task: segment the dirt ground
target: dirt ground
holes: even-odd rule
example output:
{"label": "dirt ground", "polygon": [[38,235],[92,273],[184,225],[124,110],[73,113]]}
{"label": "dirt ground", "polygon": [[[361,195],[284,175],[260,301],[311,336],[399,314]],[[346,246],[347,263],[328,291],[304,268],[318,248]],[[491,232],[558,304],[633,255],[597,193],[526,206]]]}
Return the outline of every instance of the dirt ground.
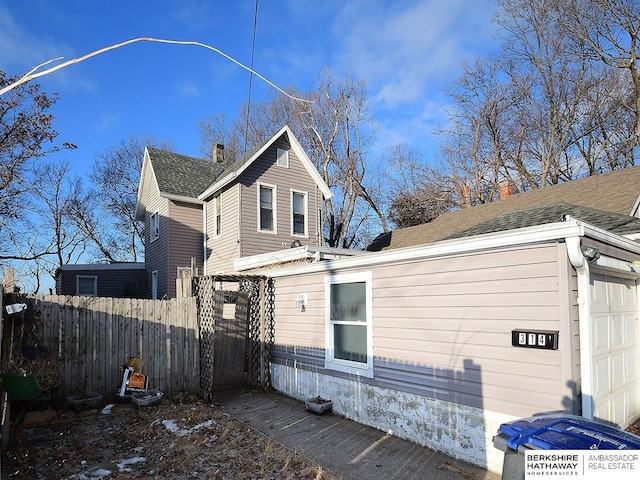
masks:
{"label": "dirt ground", "polygon": [[[116,404],[109,415],[97,410],[81,412],[51,412],[51,421],[33,425],[12,426],[9,448],[2,448],[1,479],[71,479],[82,480],[157,479],[294,479],[339,480],[337,476],[283,446],[275,443],[255,430],[225,414],[220,406],[203,402],[194,396],[182,395],[172,400],[163,399],[160,404],[136,408],[130,404]],[[640,436],[640,421],[626,429]]]}
{"label": "dirt ground", "polygon": [[301,456],[273,442],[244,424],[227,416],[218,405],[205,403],[192,396],[180,396],[173,400],[162,399],[162,403],[136,408],[130,404],[116,404],[109,415],[97,410],[78,413],[66,412],[56,415],[50,423],[31,426],[22,425],[12,428],[10,447],[2,449],[1,479],[67,479],[90,480],[114,479],[310,479],[338,480],[335,476]]}

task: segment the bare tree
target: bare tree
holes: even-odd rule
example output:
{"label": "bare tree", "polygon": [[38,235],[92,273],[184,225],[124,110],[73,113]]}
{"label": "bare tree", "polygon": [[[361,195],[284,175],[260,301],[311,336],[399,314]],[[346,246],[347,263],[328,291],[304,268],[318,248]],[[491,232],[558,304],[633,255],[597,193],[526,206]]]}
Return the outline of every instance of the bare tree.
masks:
{"label": "bare tree", "polygon": [[200,137],[200,152],[204,158],[212,158],[213,153],[217,144],[224,144],[224,152],[225,158],[238,159],[244,154],[244,148],[242,143],[241,132],[236,128],[232,129],[228,123],[225,113],[221,113],[198,121],[197,126]]}
{"label": "bare tree", "polygon": [[[30,161],[58,149],[50,145],[58,135],[52,126],[53,116],[48,113],[49,108],[56,102],[56,96],[51,97],[40,91],[39,85],[32,85],[27,88],[16,89],[9,95],[0,99],[0,218],[15,218],[18,214],[22,203],[21,196],[29,191],[30,183],[26,181],[27,170]],[[14,80],[7,78],[5,73],[0,71],[0,84],[4,85]]]}
{"label": "bare tree", "polygon": [[334,194],[334,198],[327,200],[325,211],[326,224],[325,240],[329,246],[351,248],[360,242],[359,229],[372,217],[379,221],[384,232],[388,230],[385,216],[378,204],[374,192],[369,191],[367,184],[367,159],[368,150],[373,144],[377,128],[369,114],[369,107],[364,87],[364,82],[358,82],[348,75],[342,80],[336,80],[331,72],[327,70],[319,79],[313,97],[315,102],[307,107],[302,120],[302,126],[310,155],[323,178]]}
{"label": "bare tree", "polygon": [[[27,222],[25,213],[31,204],[30,196],[35,192],[37,175],[33,176],[33,170],[38,159],[52,152],[76,147],[71,144],[54,145],[58,134],[53,127],[53,116],[48,111],[58,98],[40,91],[39,85],[19,86],[0,98],[0,260],[10,260],[31,259],[50,254],[49,245],[41,245],[37,242],[24,240],[24,245],[16,249],[16,242],[21,238],[20,231]],[[7,77],[5,73],[0,70],[0,86],[11,84],[15,79]]]}
{"label": "bare tree", "polygon": [[538,188],[633,164],[634,152],[625,139],[631,115],[621,106],[630,93],[620,81],[620,76],[609,73],[587,56],[571,54],[578,48],[587,49],[585,42],[569,36],[565,25],[557,21],[557,9],[561,0],[501,0],[496,20],[501,29],[503,42],[500,53],[464,66],[463,74],[447,91],[453,102],[448,129],[443,131],[441,149],[444,161],[443,169],[448,175],[459,207],[497,200],[500,182],[508,181],[515,192]]}
{"label": "bare tree", "polygon": [[53,279],[57,269],[68,263],[74,263],[80,259],[86,250],[87,246],[87,238],[77,227],[71,215],[70,205],[77,196],[80,183],[78,179],[70,179],[71,170],[68,162],[59,163],[47,162],[39,168],[39,174],[38,187],[34,193],[34,201],[38,218],[38,234],[46,238],[48,242],[52,247],[52,254],[37,260],[36,279],[42,271],[47,271]]}
{"label": "bare tree", "polygon": [[573,53],[589,59],[596,59],[613,68],[628,71],[628,78],[634,93],[628,100],[620,99],[625,108],[635,116],[635,132],[629,137],[635,146],[640,145],[640,69],[638,62],[640,55],[640,3],[636,0],[558,0],[556,9],[554,10],[556,21],[565,27],[566,31],[572,35],[575,42]]}
{"label": "bare tree", "polygon": [[[227,124],[225,117],[219,115],[200,123],[203,152],[208,152],[220,138],[229,139],[235,152],[243,145],[240,151],[242,155],[263,142],[285,124],[289,125],[334,195],[324,206],[323,213],[325,243],[330,246],[348,248],[366,245],[372,223],[386,231],[388,227],[375,165],[368,164],[367,159],[374,141],[377,127],[370,114],[368,102],[363,82],[358,82],[348,75],[338,80],[328,69],[319,78],[315,86],[303,95],[290,88],[288,95],[273,94],[266,101],[253,103],[248,117],[246,107],[241,108],[239,116]],[[314,103],[302,103],[291,99],[301,96],[311,98]],[[229,154],[225,145],[225,155]]]}
{"label": "bare tree", "polygon": [[397,145],[390,148],[388,154],[389,158],[388,162],[394,174],[387,178],[393,185],[393,197],[389,209],[388,217],[398,229],[430,222],[455,206],[455,195],[451,188],[452,184],[449,179],[443,176],[443,171],[424,162],[421,154],[407,145]]}
{"label": "bare tree", "polygon": [[135,218],[135,214],[140,173],[145,147],[154,146],[172,151],[173,145],[169,142],[159,142],[147,135],[122,140],[119,145],[110,148],[96,156],[90,178],[93,182],[94,187],[88,189],[79,187],[69,209],[78,229],[83,232],[91,245],[94,260],[111,262],[124,261],[138,261],[144,256],[144,224]]}

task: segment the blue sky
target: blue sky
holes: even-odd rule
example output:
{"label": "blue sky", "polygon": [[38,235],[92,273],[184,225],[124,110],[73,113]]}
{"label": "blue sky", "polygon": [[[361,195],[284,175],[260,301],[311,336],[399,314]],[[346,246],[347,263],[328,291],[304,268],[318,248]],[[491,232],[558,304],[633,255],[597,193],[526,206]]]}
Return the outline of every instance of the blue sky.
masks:
{"label": "blue sky", "polygon": [[[254,69],[280,87],[293,86],[306,91],[326,66],[341,76],[345,71],[366,83],[372,111],[381,128],[373,156],[382,153],[389,144],[406,143],[433,156],[433,131],[444,122],[444,86],[459,76],[463,59],[471,62],[496,46],[493,36],[494,0],[425,0],[419,1],[343,0],[301,1],[262,0],[259,5]],[[249,73],[211,51],[199,47],[140,43],[114,50],[38,79],[45,92],[57,92],[60,98],[52,111],[60,140],[78,145],[77,151],[62,153],[78,174],[86,174],[96,155],[132,136],[150,134],[159,140],[172,140],[178,152],[199,157],[197,121],[222,112],[234,118],[248,95]],[[165,39],[202,42],[219,49],[243,63],[250,64],[255,0],[219,1],[196,0],[81,1],[20,0],[0,2],[0,68],[10,74],[22,74],[38,64],[58,56],[70,59],[103,47],[137,37],[147,36]],[[254,78],[252,101],[263,100],[271,87]]]}

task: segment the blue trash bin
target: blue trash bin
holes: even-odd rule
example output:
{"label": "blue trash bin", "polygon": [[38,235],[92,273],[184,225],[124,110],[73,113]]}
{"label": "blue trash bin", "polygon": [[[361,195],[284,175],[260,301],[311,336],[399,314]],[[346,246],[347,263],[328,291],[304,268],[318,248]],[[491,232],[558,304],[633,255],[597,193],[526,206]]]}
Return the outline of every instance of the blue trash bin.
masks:
{"label": "blue trash bin", "polygon": [[578,416],[565,414],[554,414],[527,418],[500,425],[498,434],[493,438],[494,446],[505,453],[503,465],[502,480],[516,480],[524,479],[525,469],[525,451],[534,449],[539,450],[640,450],[640,437],[612,426],[583,418]]}

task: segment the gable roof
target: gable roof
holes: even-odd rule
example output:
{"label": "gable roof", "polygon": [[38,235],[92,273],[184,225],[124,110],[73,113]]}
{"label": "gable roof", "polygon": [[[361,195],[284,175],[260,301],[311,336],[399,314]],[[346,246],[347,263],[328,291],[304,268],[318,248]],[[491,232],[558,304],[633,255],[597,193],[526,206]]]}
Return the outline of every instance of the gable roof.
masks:
{"label": "gable roof", "polygon": [[[611,172],[513,195],[498,201],[446,213],[439,216],[432,222],[381,234],[368,246],[367,250],[377,251],[431,243],[444,239],[455,238],[464,232],[506,214],[528,210],[549,205],[563,203],[578,207],[583,207],[626,216],[638,216],[638,206],[640,202],[640,165]],[[506,216],[492,224],[494,228],[501,224],[505,229],[514,228],[508,221],[516,221],[519,216]]]}
{"label": "gable roof", "polygon": [[218,178],[233,161],[226,161],[218,164],[210,160],[199,159],[150,147],[146,147],[148,152],[159,189],[162,194],[182,196],[190,198],[195,198],[210,185],[212,181]]}
{"label": "gable roof", "polygon": [[275,134],[261,145],[241,159],[230,165],[226,169],[207,189],[198,196],[199,199],[204,200],[231,182],[250,166],[272,145],[283,135],[287,136],[291,148],[310,176],[314,181],[322,193],[325,199],[331,198],[332,194],[329,188],[320,175],[289,127],[286,125]]}
{"label": "gable roof", "polygon": [[136,212],[136,218],[143,218],[145,207],[143,201],[145,176],[153,173],[161,196],[189,202],[202,204],[206,199],[238,177],[245,170],[268,148],[283,135],[287,135],[290,146],[326,199],[333,195],[289,127],[285,125],[273,136],[251,152],[237,161],[229,160],[219,163],[209,160],[196,158],[150,147],[146,148],[139,185]]}

